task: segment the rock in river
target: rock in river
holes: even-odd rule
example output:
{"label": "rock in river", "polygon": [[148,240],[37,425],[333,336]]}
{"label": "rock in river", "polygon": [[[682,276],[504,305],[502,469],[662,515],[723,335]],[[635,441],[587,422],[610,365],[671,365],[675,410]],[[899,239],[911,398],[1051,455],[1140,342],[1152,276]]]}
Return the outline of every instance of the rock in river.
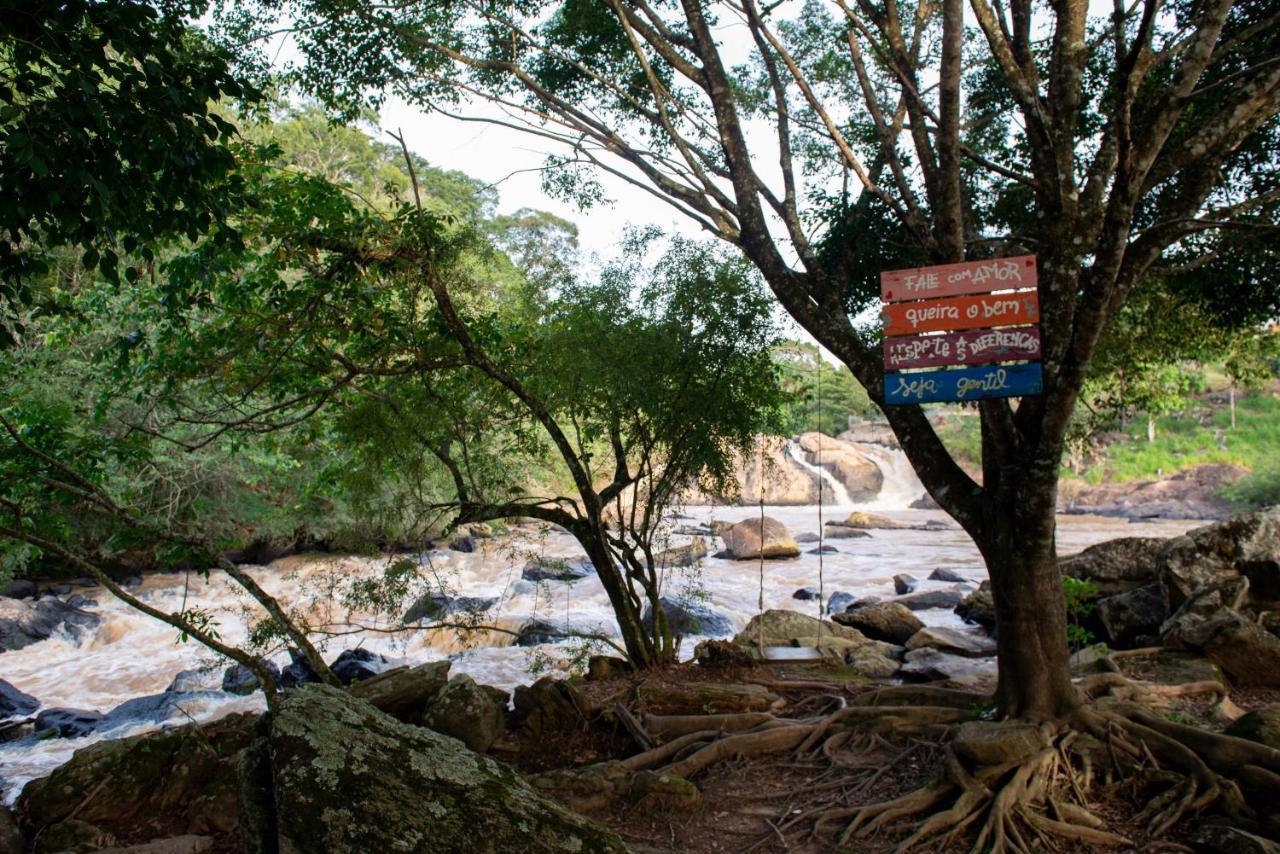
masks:
{"label": "rock in river", "polygon": [[867,637],[900,645],[904,644],[925,626],[911,610],[898,602],[887,602],[874,604],[843,613],[835,614],[832,618],[836,623],[856,629]]}
{"label": "rock in river", "polygon": [[800,548],[782,523],[770,517],[743,520],[724,531],[721,535],[727,550],[733,559],[742,560],[763,557],[767,559],[782,558],[792,558],[800,556]]}
{"label": "rock in river", "polygon": [[[695,635],[724,637],[733,634],[733,622],[728,616],[697,603],[680,598],[660,597],[659,601],[674,635],[688,636]],[[651,608],[647,605],[642,618],[646,626],[651,626],[653,617]]]}

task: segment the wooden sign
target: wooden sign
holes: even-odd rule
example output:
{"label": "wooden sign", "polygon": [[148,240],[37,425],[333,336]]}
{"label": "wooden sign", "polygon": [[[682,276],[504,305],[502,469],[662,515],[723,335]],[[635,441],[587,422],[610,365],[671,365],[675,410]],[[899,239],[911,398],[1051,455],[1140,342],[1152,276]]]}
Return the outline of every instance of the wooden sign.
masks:
{"label": "wooden sign", "polygon": [[894,336],[936,331],[954,331],[978,328],[1038,323],[1039,319],[1038,295],[1034,292],[993,294],[890,304],[883,306],[884,336]]}
{"label": "wooden sign", "polygon": [[961,401],[1032,395],[1042,392],[1042,373],[1040,363],[1017,365],[1002,365],[974,368],[897,373],[885,375],[885,404],[916,404],[949,401]]}
{"label": "wooden sign", "polygon": [[1000,290],[1036,287],[1038,281],[1035,257],[1031,255],[883,272],[881,272],[882,301],[886,303],[984,293]]}
{"label": "wooden sign", "polygon": [[986,329],[945,334],[887,338],[883,342],[885,372],[930,367],[991,364],[995,362],[1040,359],[1040,333],[1037,327],[1014,327],[997,329]]}

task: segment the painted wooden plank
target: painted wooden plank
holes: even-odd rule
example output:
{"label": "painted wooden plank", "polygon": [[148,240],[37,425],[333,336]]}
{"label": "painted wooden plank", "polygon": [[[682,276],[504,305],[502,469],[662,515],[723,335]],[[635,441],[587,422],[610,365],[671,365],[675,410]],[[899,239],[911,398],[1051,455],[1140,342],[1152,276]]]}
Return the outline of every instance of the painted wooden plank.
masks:
{"label": "painted wooden plank", "polygon": [[1038,394],[1042,392],[1042,371],[1039,363],[1032,364],[992,366],[985,367],[885,374],[885,404],[896,405],[941,402],[968,401],[993,398],[1016,397]]}
{"label": "painted wooden plank", "polygon": [[959,331],[969,329],[1039,323],[1038,294],[1033,291],[1007,294],[991,294],[885,305],[882,310],[886,336],[904,335],[935,331]]}
{"label": "painted wooden plank", "polygon": [[885,372],[930,367],[981,365],[1004,361],[1035,360],[1040,357],[1040,330],[1035,327],[1012,327],[996,329],[984,329],[938,335],[927,335],[887,338],[883,342]]}
{"label": "painted wooden plank", "polygon": [[989,292],[998,290],[1035,287],[1038,281],[1035,255],[1013,257],[881,272],[882,300],[887,303],[928,298],[936,298]]}

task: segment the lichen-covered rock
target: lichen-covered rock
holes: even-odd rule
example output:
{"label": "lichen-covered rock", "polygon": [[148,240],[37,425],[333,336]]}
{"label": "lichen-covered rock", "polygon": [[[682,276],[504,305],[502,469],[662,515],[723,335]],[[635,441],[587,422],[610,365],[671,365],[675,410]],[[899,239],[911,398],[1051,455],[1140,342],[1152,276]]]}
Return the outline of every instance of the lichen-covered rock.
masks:
{"label": "lichen-covered rock", "polygon": [[767,559],[794,558],[800,556],[800,548],[786,527],[778,520],[768,517],[743,520],[725,530],[721,535],[727,550],[733,559],[742,560],[763,557]]}
{"label": "lichen-covered rock", "polygon": [[1129,590],[1158,581],[1159,557],[1170,541],[1162,538],[1123,537],[1093,545],[1076,554],[1062,558],[1058,564],[1063,575],[1094,582],[1103,596]]}
{"label": "lichen-covered rock", "polygon": [[1194,530],[1169,542],[1162,558],[1160,580],[1170,612],[1199,591],[1232,577],[1244,576],[1248,578],[1254,596],[1264,601],[1280,601],[1280,507],[1274,507]]}
{"label": "lichen-covered rock", "polygon": [[833,615],[832,620],[837,623],[857,630],[868,638],[898,644],[903,644],[925,626],[908,607],[896,602],[885,602],[872,604],[855,610]]}
{"label": "lichen-covered rock", "polygon": [[571,683],[546,675],[529,686],[516,686],[513,696],[513,703],[516,716],[524,730],[531,733],[552,733],[580,727],[583,722],[583,712],[588,705]]}
{"label": "lichen-covered rock", "polygon": [[313,684],[286,696],[270,719],[267,736],[276,822],[275,832],[280,851],[343,854],[358,852],[501,852],[514,850],[540,852],[597,852],[626,850],[618,836],[544,797],[506,766],[466,749],[459,741],[431,730],[405,725],[337,689]]}
{"label": "lichen-covered rock", "polygon": [[158,816],[165,816],[166,829],[176,833],[227,833],[236,826],[237,756],[251,742],[253,715],[234,715],[203,726],[193,724],[118,740],[102,741],[77,751],[69,762],[54,770],[50,776],[32,781],[24,788],[17,805],[24,824],[32,829],[56,826],[72,818],[120,836],[128,836]]}
{"label": "lichen-covered rock", "polygon": [[422,724],[438,732],[457,738],[473,751],[485,753],[504,732],[508,698],[505,692],[475,683],[468,675],[458,674],[450,678],[423,714]]}

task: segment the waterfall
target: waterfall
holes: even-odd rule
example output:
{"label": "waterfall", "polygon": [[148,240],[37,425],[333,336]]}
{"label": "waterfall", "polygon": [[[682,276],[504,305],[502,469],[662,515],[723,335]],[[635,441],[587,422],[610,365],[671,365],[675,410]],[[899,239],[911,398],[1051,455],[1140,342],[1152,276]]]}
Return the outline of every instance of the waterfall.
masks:
{"label": "waterfall", "polygon": [[925,495],[925,489],[916,475],[905,454],[901,449],[878,444],[858,442],[847,442],[850,446],[869,459],[879,468],[884,478],[881,490],[875,499],[858,505],[861,509],[878,510],[899,510],[908,509],[911,503]]}
{"label": "waterfall", "polygon": [[829,506],[849,507],[854,505],[844,484],[827,469],[813,464],[808,461],[805,453],[796,441],[788,441],[785,447],[786,454],[791,460],[810,473],[816,480],[822,492],[823,503]]}

